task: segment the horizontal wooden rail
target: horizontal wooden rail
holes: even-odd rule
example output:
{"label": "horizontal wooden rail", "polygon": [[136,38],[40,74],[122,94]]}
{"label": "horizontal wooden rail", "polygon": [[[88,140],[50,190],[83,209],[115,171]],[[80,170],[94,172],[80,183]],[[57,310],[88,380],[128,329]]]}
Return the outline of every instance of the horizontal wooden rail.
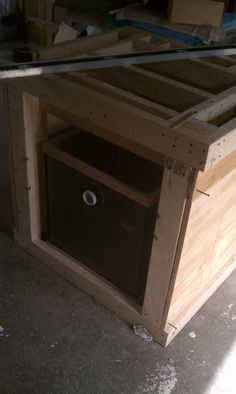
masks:
{"label": "horizontal wooden rail", "polygon": [[43,152],[58,161],[74,169],[98,182],[99,182],[123,195],[128,198],[133,200],[138,203],[148,208],[156,204],[159,200],[160,193],[160,189],[154,190],[156,191],[149,194],[144,193],[138,189],[129,185],[102,171],[76,158],[64,152],[58,148],[53,146],[47,146],[47,143],[42,145]]}

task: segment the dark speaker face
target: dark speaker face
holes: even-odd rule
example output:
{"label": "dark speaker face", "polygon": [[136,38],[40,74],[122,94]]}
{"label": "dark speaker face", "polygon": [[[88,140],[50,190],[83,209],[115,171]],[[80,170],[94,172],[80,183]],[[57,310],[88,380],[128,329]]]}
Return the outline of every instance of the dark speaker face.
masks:
{"label": "dark speaker face", "polygon": [[156,213],[156,205],[148,209],[141,205],[109,188],[47,156],[47,210],[48,214],[47,223],[47,240],[116,286],[129,295],[139,300],[143,298],[144,293],[153,236]]}
{"label": "dark speaker face", "polygon": [[[97,176],[89,176],[84,173],[86,166],[72,168],[68,162],[62,162],[52,157],[48,152],[45,156],[45,180],[47,220],[46,239],[52,244],[107,281],[135,299],[137,303],[142,304],[145,290],[158,203],[156,201],[147,206],[140,203],[125,192],[118,192],[114,186],[114,182],[104,184]],[[60,152],[81,162],[87,164],[94,174],[107,174],[109,179],[119,180],[119,184],[127,185],[138,193],[148,195],[153,193],[160,184],[163,172],[161,167],[131,153],[87,133],[83,132],[66,139],[55,146]]]}

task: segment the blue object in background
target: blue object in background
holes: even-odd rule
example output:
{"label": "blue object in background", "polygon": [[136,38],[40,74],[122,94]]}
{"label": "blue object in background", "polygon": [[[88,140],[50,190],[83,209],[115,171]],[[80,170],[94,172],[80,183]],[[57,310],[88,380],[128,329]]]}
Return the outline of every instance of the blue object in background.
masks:
{"label": "blue object in background", "polygon": [[126,20],[118,20],[114,18],[110,17],[109,21],[113,27],[119,27],[130,26],[136,28],[142,29],[150,32],[156,34],[175,40],[183,42],[190,45],[200,46],[204,45],[202,39],[198,37],[194,36],[178,31],[170,29],[167,28],[160,25],[152,24],[140,21]]}
{"label": "blue object in background", "polygon": [[227,32],[231,31],[236,30],[236,15],[233,13],[224,12],[222,18],[221,26],[224,31]]}
{"label": "blue object in background", "polygon": [[[131,26],[132,27],[142,29],[152,33],[160,35],[167,38],[182,42],[189,45],[194,46],[201,46],[205,45],[203,39],[197,36],[196,36],[172,29],[156,24],[151,24],[146,22],[130,20],[126,19],[122,20],[115,19],[114,17],[110,17],[109,21],[112,26],[115,27]],[[236,31],[236,15],[232,13],[224,12],[222,16],[221,27],[224,32]]]}

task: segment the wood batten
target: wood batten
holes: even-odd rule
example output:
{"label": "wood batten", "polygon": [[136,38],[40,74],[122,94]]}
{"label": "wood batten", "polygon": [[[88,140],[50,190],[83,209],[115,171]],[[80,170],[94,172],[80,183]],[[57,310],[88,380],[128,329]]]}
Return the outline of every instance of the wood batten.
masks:
{"label": "wood batten", "polygon": [[[10,137],[15,140],[11,142],[12,156],[12,178],[17,192],[14,197],[17,214],[16,229],[29,241],[39,237],[40,229],[40,216],[37,202],[39,199],[39,190],[38,183],[39,175],[37,163],[37,144],[46,138],[44,131],[40,125],[39,103],[37,99],[25,93],[8,88],[9,117],[10,121]],[[25,134],[21,135],[19,131],[23,127]]]}
{"label": "wood batten", "polygon": [[30,78],[12,82],[16,86],[21,87],[24,91],[31,92],[40,99],[49,103],[61,110],[61,117],[65,113],[70,114],[87,129],[96,133],[100,129],[109,130],[117,135],[117,138],[125,138],[158,153],[162,152],[181,160],[185,151],[185,161],[191,166],[195,166],[201,169],[204,169],[208,151],[209,142],[207,138],[204,139],[196,130],[190,131],[181,127],[176,130],[169,128],[169,123],[163,119],[135,108],[127,104],[101,94],[63,79],[59,79],[55,76],[48,77],[35,77],[32,83]]}
{"label": "wood batten", "polygon": [[[165,308],[172,271],[174,266],[176,250],[180,236],[182,236],[182,231],[186,231],[182,227],[182,220],[185,213],[186,204],[191,185],[192,174],[191,169],[179,162],[168,158],[166,162],[162,185],[162,192],[160,200],[152,250],[151,258],[144,305],[144,314],[151,320],[153,324],[157,323],[161,326],[163,313]],[[166,224],[172,222],[171,228]],[[175,204],[173,204],[173,196],[175,196]],[[159,285],[156,287],[157,280]]]}
{"label": "wood batten", "polygon": [[53,146],[47,147],[49,146],[43,148],[44,153],[48,154],[53,158],[70,167],[76,170],[81,172],[92,179],[96,180],[118,192],[119,193],[128,197],[140,204],[146,207],[150,207],[154,204],[158,202],[160,193],[159,189],[153,192],[154,193],[147,194],[119,180],[118,180],[102,171],[95,168],[85,163],[80,160],[74,158],[62,151]]}
{"label": "wood batten", "polygon": [[61,58],[67,58],[83,54],[88,51],[92,51],[101,47],[108,45],[110,45],[118,40],[118,31],[110,31],[102,35],[96,36],[91,36],[88,43],[87,38],[83,38],[78,40],[72,40],[69,42],[63,43],[59,43],[49,48],[42,49],[40,52],[40,60],[45,60]]}
{"label": "wood batten", "polygon": [[160,105],[152,101],[136,95],[123,89],[118,88],[113,85],[97,79],[91,77],[87,75],[83,75],[80,73],[69,73],[65,74],[62,74],[61,77],[77,83],[81,85],[89,88],[106,95],[122,101],[132,105],[137,108],[139,108],[153,114],[161,117],[165,119],[168,119],[173,116],[177,115],[177,112],[169,108]]}
{"label": "wood batten", "polygon": [[163,62],[155,64],[149,64],[142,67],[145,69],[161,75],[168,78],[172,78],[176,81],[184,83],[192,87],[199,89],[205,90],[210,93],[217,94],[235,85],[236,81],[236,76],[231,72],[226,69],[222,71],[222,67],[214,67],[214,63],[210,63],[200,59],[195,59],[191,60],[183,60],[172,62]]}
{"label": "wood batten", "polygon": [[[92,71],[87,74],[92,77],[114,85],[119,88],[127,90],[132,93],[169,108],[173,110],[181,112],[203,101],[211,96],[209,93],[192,88],[191,89],[183,84],[141,69],[134,67],[130,67]],[[164,90],[165,94],[162,94]]]}
{"label": "wood batten", "polygon": [[235,266],[236,229],[235,224],[236,206],[235,202],[236,194],[236,156],[235,152],[223,161],[211,169],[204,173],[199,173],[196,184],[194,194],[193,201],[179,267],[177,273],[171,305],[167,318],[168,322],[175,326],[178,326],[178,321],[183,319],[193,305],[198,303],[199,298],[213,287],[220,276],[226,270],[230,270],[231,265]]}

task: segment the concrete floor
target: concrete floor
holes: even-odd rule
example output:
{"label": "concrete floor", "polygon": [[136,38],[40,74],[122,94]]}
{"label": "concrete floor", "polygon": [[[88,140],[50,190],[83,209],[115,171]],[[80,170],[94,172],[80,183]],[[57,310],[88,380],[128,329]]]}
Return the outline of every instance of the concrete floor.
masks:
{"label": "concrete floor", "polygon": [[236,387],[234,383],[236,359],[236,272],[231,276],[172,343],[165,349],[154,343],[146,343],[134,335],[127,323],[122,320],[27,254],[13,242],[11,234],[12,218],[10,190],[7,161],[7,148],[1,98],[0,129],[0,202],[0,325],[6,329],[0,336],[0,394],[140,394],[144,393],[167,394],[236,394]]}

